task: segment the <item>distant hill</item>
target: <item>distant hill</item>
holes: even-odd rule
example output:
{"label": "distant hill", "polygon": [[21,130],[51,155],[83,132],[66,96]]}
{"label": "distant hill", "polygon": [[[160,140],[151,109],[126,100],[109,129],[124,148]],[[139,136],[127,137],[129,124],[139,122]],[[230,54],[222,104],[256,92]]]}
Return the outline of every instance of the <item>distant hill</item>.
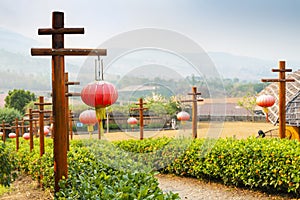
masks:
{"label": "distant hill", "polygon": [[26,54],[30,55],[30,48],[38,45],[38,42],[33,39],[26,37],[18,33],[7,30],[0,27],[0,49],[2,49],[9,52]]}
{"label": "distant hill", "polygon": [[[47,57],[32,57],[30,54],[30,48],[41,45],[38,42],[31,38],[26,37],[14,32],[6,30],[0,27],[0,73],[5,74],[7,80],[14,80],[14,78],[19,77],[26,76],[27,78],[17,80],[18,86],[23,84],[22,81],[28,81],[29,77],[33,79],[44,77],[50,77],[51,69],[51,60]],[[208,54],[216,66],[220,74],[224,78],[237,78],[241,81],[259,82],[261,78],[265,77],[276,76],[275,74],[272,74],[271,69],[277,67],[278,60],[272,61],[249,57],[230,54],[222,52],[209,52]],[[80,67],[77,63],[73,63],[67,60],[66,68],[69,73],[76,76]],[[297,70],[300,65],[300,61],[287,61],[287,67]],[[35,85],[35,88],[39,86],[34,82],[30,85]],[[7,86],[12,87],[13,83],[11,84],[7,84]],[[47,88],[45,83],[43,88]],[[18,77],[14,75],[18,73]],[[0,84],[0,90],[1,89],[2,84]]]}
{"label": "distant hill", "polygon": [[[278,60],[265,60],[257,58],[244,56],[239,56],[227,53],[221,52],[209,52],[208,54],[215,64],[218,70],[224,78],[238,78],[239,80],[256,81],[260,81],[261,78],[273,76],[277,77],[277,74],[272,73],[270,69],[278,67]],[[294,72],[300,68],[300,60],[298,61],[287,61],[286,66],[288,68],[292,68]]]}

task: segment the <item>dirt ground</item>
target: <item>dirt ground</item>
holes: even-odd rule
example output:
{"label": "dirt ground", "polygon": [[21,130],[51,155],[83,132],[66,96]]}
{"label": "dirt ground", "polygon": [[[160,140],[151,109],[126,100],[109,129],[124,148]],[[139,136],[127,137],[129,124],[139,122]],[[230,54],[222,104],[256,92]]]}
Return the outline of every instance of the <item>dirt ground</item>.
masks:
{"label": "dirt ground", "polygon": [[[251,200],[255,199],[264,200],[282,200],[293,199],[287,196],[277,195],[271,195],[264,193],[256,191],[245,189],[238,188],[230,186],[225,186],[219,183],[207,182],[191,178],[180,177],[173,175],[164,175],[160,174],[156,176],[159,183],[159,187],[165,192],[169,192],[178,193],[181,199],[196,200]],[[38,187],[38,183],[27,176],[21,176],[13,183],[9,192],[1,196],[0,195],[0,200],[49,200],[54,199],[53,195],[49,191],[45,191]]]}
{"label": "dirt ground", "polygon": [[32,180],[31,177],[27,176],[19,176],[17,180],[13,182],[8,193],[3,194],[5,195],[0,196],[0,200],[47,200],[54,199],[53,194],[52,194],[48,191],[44,191],[39,187],[38,182]]}
{"label": "dirt ground", "polygon": [[[252,136],[257,136],[258,130],[268,131],[268,130],[276,128],[275,126],[269,123],[259,122],[226,122],[222,123],[212,122],[211,123],[207,122],[198,123],[198,127],[197,131],[198,135],[198,138],[212,137],[214,138],[223,137],[221,138],[230,137],[235,137],[239,139],[246,138]],[[170,137],[177,137],[184,136],[188,137],[191,136],[191,123],[186,123],[177,130],[154,130],[150,131],[144,130],[144,138],[157,137],[161,137],[165,136]],[[101,138],[110,141],[122,140],[135,139],[139,139],[140,135],[139,130],[122,130],[122,132],[113,132],[105,133]],[[79,135],[74,135],[74,139],[82,139],[89,138],[89,134],[83,134]],[[96,131],[92,133],[92,138],[99,138]]]}
{"label": "dirt ground", "polygon": [[206,182],[201,180],[199,180],[192,178],[181,177],[173,175],[164,175],[160,174],[156,176],[158,179],[160,188],[165,192],[173,191],[174,193],[178,193],[181,199],[196,200],[251,200],[255,199],[264,200],[280,200],[293,199],[289,197],[284,195],[272,195],[257,191],[246,189],[238,188],[231,186],[226,186],[219,183],[210,182]]}

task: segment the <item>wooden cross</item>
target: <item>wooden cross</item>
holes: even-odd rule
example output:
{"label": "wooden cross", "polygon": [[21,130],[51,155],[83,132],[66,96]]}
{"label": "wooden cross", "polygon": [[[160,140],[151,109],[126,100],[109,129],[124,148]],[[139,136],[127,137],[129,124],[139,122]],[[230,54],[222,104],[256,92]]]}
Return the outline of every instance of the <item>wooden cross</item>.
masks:
{"label": "wooden cross", "polygon": [[28,119],[23,120],[25,121],[29,121],[29,127],[30,141],[30,145],[29,143],[30,147],[30,152],[32,151],[34,147],[33,134],[33,123],[35,120],[33,118],[33,110],[31,109],[29,109],[29,113],[24,115],[29,117],[28,118]]}
{"label": "wooden cross", "polygon": [[52,105],[52,103],[45,103],[44,101],[44,97],[42,96],[39,97],[39,101],[38,103],[34,103],[34,105],[38,105],[39,107],[39,112],[38,110],[39,116],[39,132],[40,148],[40,157],[42,157],[45,151],[44,142],[44,113],[48,112],[52,112],[50,111],[45,111],[44,108],[45,105]]}
{"label": "wooden cross", "polygon": [[197,96],[202,94],[199,92],[197,92],[197,87],[192,87],[192,93],[188,93],[188,95],[192,95],[192,100],[184,100],[180,102],[190,102],[194,103],[192,105],[192,135],[193,139],[197,138],[197,120],[198,122],[197,117],[197,102],[202,101],[203,101],[202,97],[200,100]]}
{"label": "wooden cross", "polygon": [[16,151],[20,150],[19,149],[19,125],[18,118],[15,118],[15,126],[10,127],[15,129],[16,139]]}
{"label": "wooden cross", "polygon": [[84,34],[84,28],[64,28],[64,12],[53,12],[52,17],[52,28],[43,28],[38,30],[38,35],[52,35],[52,48],[31,48],[31,55],[36,56],[52,56],[52,96],[54,124],[53,130],[54,136],[54,165],[55,187],[55,192],[59,192],[59,187],[58,182],[63,177],[67,178],[68,174],[67,159],[67,135],[68,129],[66,125],[68,124],[68,119],[66,118],[68,110],[65,106],[66,106],[65,90],[65,81],[64,77],[65,69],[64,56],[95,56],[106,55],[106,49],[70,49],[64,48],[64,34]]}
{"label": "wooden cross", "polygon": [[12,128],[7,126],[9,126],[9,124],[7,123],[5,123],[4,119],[2,122],[2,130],[3,134],[2,139],[5,144],[6,138],[6,130],[10,130]]}
{"label": "wooden cross", "polygon": [[16,137],[16,151],[20,150],[19,149],[19,142],[20,130],[19,130],[21,127],[21,135],[22,137],[24,133],[23,128],[29,127],[25,125],[24,124],[24,120],[21,121],[21,125],[19,125],[20,120],[19,122],[18,118],[16,118],[15,121],[15,126],[10,127],[15,129]]}
{"label": "wooden cross", "polygon": [[277,79],[261,79],[262,82],[279,82],[279,112],[278,110],[279,118],[279,137],[281,138],[285,138],[285,134],[286,114],[285,108],[286,104],[286,82],[293,82],[296,80],[292,79],[286,79],[285,77],[285,73],[288,72],[292,72],[292,69],[285,69],[285,61],[279,61],[279,69],[272,69],[272,72],[279,72],[279,78]]}
{"label": "wooden cross", "polygon": [[143,111],[147,109],[149,109],[142,106],[147,103],[144,103],[142,98],[140,98],[138,103],[135,103],[135,105],[139,105],[139,108],[131,108],[131,110],[139,110],[139,114],[140,128],[140,140],[143,140],[144,136],[144,122]]}
{"label": "wooden cross", "polygon": [[73,133],[72,126],[73,128],[74,115],[72,111],[70,109],[69,112],[69,133],[71,141],[73,138]]}
{"label": "wooden cross", "polygon": [[[65,87],[66,93],[66,109],[68,109],[66,113],[66,119],[68,119],[68,121],[70,124],[69,119],[69,112],[70,114],[69,107],[69,100],[68,98],[72,96],[80,96],[80,93],[69,93],[69,85],[78,85],[81,83],[79,82],[70,82],[68,77],[68,73],[66,72],[64,76],[65,80],[65,85],[66,89]],[[71,130],[69,129],[73,127],[69,125],[67,128],[68,129],[67,134],[67,149],[69,152],[70,146],[69,138],[70,134],[70,130],[72,134],[72,128]],[[71,139],[73,139],[73,137],[71,134]]]}
{"label": "wooden cross", "polygon": [[18,126],[21,128],[21,134],[23,137],[24,132],[24,128],[28,128],[28,126],[26,125],[24,125],[24,120],[22,120],[21,123],[22,124]]}

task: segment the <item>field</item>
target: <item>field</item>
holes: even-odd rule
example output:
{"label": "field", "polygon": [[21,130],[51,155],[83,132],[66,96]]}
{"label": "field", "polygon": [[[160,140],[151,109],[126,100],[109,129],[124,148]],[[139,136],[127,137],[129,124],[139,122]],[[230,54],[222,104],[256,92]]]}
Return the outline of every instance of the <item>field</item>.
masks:
{"label": "field", "polygon": [[[235,137],[239,139],[245,138],[253,136],[253,137],[257,136],[258,129],[259,130],[267,131],[276,127],[270,123],[258,122],[227,122],[221,123],[211,122],[199,122],[198,125],[198,137],[201,138],[210,137],[214,138],[223,137],[221,138],[230,137]],[[185,123],[184,128],[180,128],[177,130],[155,130],[150,131],[144,130],[144,138],[155,137],[153,138],[166,136],[167,137],[178,137],[183,136],[187,137],[191,136],[191,123]],[[135,139],[139,139],[139,133],[138,129],[134,130],[135,131],[129,130],[125,130],[118,132],[112,132],[104,134],[103,139],[110,141],[122,140]],[[80,134],[73,137],[76,139],[80,139],[89,138],[88,134]],[[92,138],[97,138],[97,132],[93,132]]]}

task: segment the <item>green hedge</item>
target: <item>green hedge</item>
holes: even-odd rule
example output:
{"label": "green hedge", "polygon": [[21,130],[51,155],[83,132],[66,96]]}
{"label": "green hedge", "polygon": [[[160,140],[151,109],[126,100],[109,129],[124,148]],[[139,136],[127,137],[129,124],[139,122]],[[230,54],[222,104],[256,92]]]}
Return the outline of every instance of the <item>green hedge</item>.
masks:
{"label": "green hedge", "polygon": [[[300,191],[300,147],[298,141],[291,140],[269,139],[261,139],[251,138],[244,140],[240,140],[230,138],[226,139],[210,140],[197,139],[188,145],[187,140],[181,140],[178,144],[187,143],[185,151],[180,150],[177,145],[168,145],[162,150],[154,151],[147,156],[150,161],[155,162],[152,155],[156,154],[160,151],[165,155],[159,158],[159,163],[168,163],[170,157],[174,158],[172,164],[161,168],[160,171],[166,173],[170,173],[192,177],[220,181],[227,184],[252,188],[256,188],[270,192],[275,192],[290,193],[299,197]],[[155,150],[159,145],[154,142],[152,146],[148,144],[146,140],[141,142],[137,141],[124,141],[115,144],[129,151],[139,152],[143,152],[151,149]],[[165,139],[166,141],[160,141],[163,145],[169,139]]]}
{"label": "green hedge", "polygon": [[[186,139],[159,138],[155,139],[133,140],[110,143],[105,141],[92,140],[72,141],[71,150],[68,155],[69,169],[69,178],[61,183],[62,190],[56,195],[63,198],[76,199],[155,199],[177,199],[178,195],[170,193],[164,195],[158,187],[157,181],[154,177],[154,171],[158,170],[164,173],[170,173],[192,177],[220,181],[226,184],[259,189],[274,192],[289,193],[295,196],[300,196],[300,149],[299,142],[292,140],[268,139],[260,139],[252,138],[240,140],[230,138],[226,139],[210,140],[198,139],[194,140]],[[38,179],[38,172],[42,169],[44,186],[53,187],[53,168],[52,141],[47,138],[46,152],[45,156],[39,158],[37,149],[29,154],[29,148],[27,142],[22,140],[21,148],[18,153],[11,153],[18,168]],[[64,182],[68,183],[66,188]]]}
{"label": "green hedge", "polygon": [[7,186],[9,186],[11,182],[12,181],[13,181],[16,175],[17,174],[13,173],[14,167],[14,163],[11,158],[10,155],[10,149],[5,147],[7,146],[0,140],[0,178],[0,185]]}
{"label": "green hedge", "polygon": [[[71,146],[71,150],[68,154],[68,179],[60,181],[60,191],[54,195],[59,199],[129,199],[127,200],[136,199],[179,199],[177,194],[170,193],[164,194],[158,186],[158,182],[153,173],[146,167],[138,163],[133,162],[130,158],[126,159],[124,151],[120,151],[118,155],[116,155],[117,150],[115,146],[108,142],[95,140],[84,140],[82,141],[72,141]],[[15,168],[22,172],[31,175],[35,180],[40,180],[40,172],[42,172],[43,179],[41,181],[44,186],[53,190],[54,183],[53,158],[53,144],[51,139],[46,139],[45,150],[45,156],[39,157],[38,139],[34,141],[35,145],[35,149],[30,153],[28,141],[21,140],[20,148],[18,152],[12,151],[11,155],[15,164]],[[120,155],[118,160],[122,159],[123,162],[115,161],[111,158]],[[14,147],[14,143],[10,143],[10,149]],[[123,167],[122,165],[128,166]]]}

